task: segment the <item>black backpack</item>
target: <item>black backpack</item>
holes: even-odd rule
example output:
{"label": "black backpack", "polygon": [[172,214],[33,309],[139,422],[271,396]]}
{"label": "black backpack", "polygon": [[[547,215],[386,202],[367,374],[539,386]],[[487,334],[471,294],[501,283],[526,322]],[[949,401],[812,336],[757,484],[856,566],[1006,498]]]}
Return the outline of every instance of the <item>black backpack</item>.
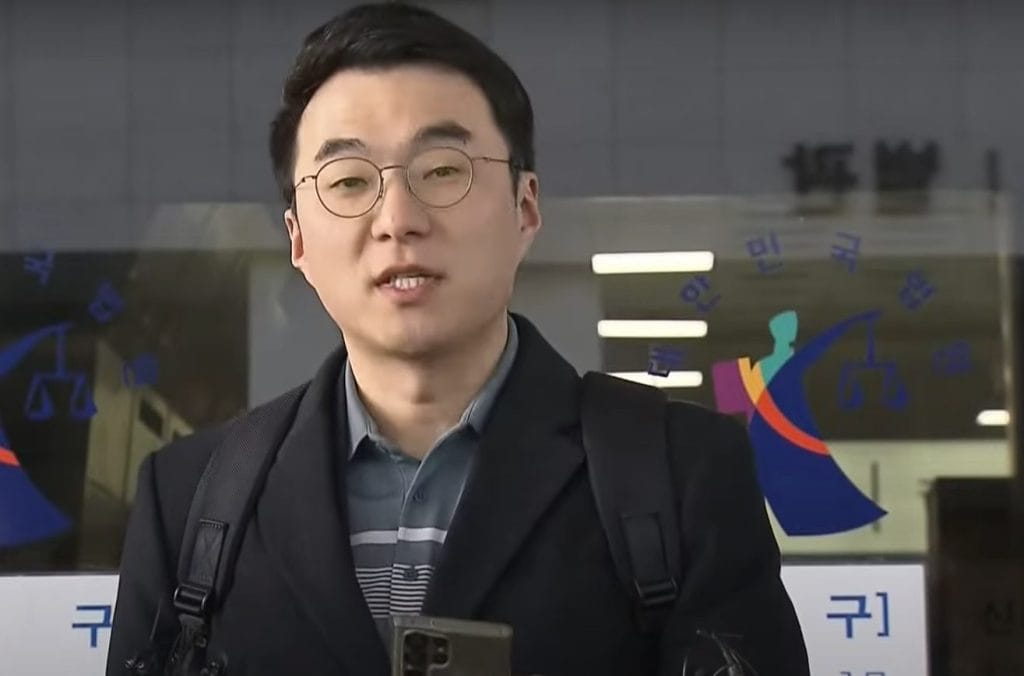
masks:
{"label": "black backpack", "polygon": [[[678,595],[682,568],[676,499],[667,454],[667,397],[658,390],[593,371],[583,376],[582,435],[591,486],[618,576],[633,601],[637,624],[643,632],[658,634]],[[210,619],[229,590],[244,531],[288,425],[280,424],[293,419],[303,390],[294,390],[265,408],[255,410],[244,425],[235,425],[210,459],[197,486],[188,515],[178,565],[178,584],[172,599],[182,627],[164,665],[152,649],[125,664],[129,673],[164,673],[175,675],[219,676],[227,672],[225,663],[206,656]],[[249,452],[253,441],[275,433],[283,437],[267,447],[276,449],[262,456]]]}

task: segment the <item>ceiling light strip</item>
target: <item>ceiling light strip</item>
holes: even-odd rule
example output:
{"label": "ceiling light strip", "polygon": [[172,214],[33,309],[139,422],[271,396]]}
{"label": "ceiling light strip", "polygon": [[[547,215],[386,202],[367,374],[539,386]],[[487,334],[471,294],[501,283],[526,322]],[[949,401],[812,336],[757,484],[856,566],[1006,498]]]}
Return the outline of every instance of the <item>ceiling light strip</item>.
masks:
{"label": "ceiling light strip", "polygon": [[640,252],[600,253],[592,255],[592,269],[595,274],[636,274],[711,271],[714,265],[714,254],[710,251],[661,251],[659,252]]}

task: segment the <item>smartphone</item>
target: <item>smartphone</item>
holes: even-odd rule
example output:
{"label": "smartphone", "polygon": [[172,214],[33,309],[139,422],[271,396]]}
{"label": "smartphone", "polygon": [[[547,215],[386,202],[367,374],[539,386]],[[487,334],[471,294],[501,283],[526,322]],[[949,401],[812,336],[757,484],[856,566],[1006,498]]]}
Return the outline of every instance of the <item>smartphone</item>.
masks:
{"label": "smartphone", "polygon": [[392,676],[510,676],[511,664],[512,628],[505,624],[424,616],[393,616],[392,621],[392,641],[391,650]]}

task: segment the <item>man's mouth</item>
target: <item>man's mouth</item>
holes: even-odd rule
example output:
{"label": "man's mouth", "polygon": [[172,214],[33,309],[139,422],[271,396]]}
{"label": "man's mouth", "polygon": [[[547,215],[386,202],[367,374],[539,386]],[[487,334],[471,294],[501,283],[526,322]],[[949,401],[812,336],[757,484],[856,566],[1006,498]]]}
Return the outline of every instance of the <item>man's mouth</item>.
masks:
{"label": "man's mouth", "polygon": [[411,290],[419,287],[423,285],[437,280],[438,278],[433,276],[421,274],[400,274],[392,277],[379,285],[399,290]]}

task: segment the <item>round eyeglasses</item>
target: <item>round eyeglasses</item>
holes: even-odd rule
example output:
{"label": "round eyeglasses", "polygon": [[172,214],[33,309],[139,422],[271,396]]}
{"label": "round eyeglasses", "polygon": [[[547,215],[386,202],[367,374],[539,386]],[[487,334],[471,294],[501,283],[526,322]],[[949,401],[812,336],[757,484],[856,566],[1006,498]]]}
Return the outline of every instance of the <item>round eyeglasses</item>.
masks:
{"label": "round eyeglasses", "polygon": [[511,160],[482,156],[472,157],[460,149],[452,147],[437,147],[424,150],[413,156],[406,165],[396,164],[379,167],[368,159],[356,157],[337,158],[326,163],[314,174],[304,176],[292,187],[296,189],[309,179],[313,179],[318,198],[326,210],[340,218],[353,218],[361,216],[372,210],[383,195],[383,170],[398,168],[405,169],[406,182],[411,194],[427,207],[442,208],[450,207],[461,201],[469,192],[473,183],[474,161],[482,161],[502,163],[517,168]]}

